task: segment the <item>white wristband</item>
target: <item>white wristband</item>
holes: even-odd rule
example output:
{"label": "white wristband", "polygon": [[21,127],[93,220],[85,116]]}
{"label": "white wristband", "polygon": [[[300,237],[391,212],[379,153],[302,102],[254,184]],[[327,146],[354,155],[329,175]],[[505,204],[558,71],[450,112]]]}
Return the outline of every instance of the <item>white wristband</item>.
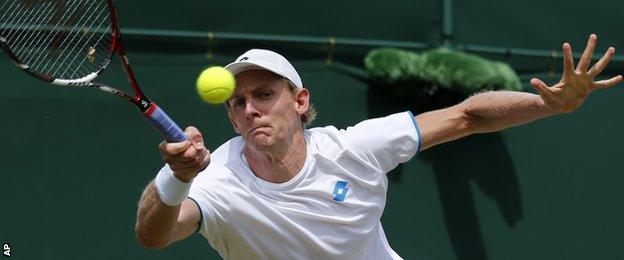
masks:
{"label": "white wristband", "polygon": [[173,174],[173,172],[167,164],[166,166],[161,169],[157,175],[154,181],[155,187],[158,194],[160,198],[166,205],[171,206],[176,206],[181,204],[188,196],[192,181],[185,183],[176,178]]}

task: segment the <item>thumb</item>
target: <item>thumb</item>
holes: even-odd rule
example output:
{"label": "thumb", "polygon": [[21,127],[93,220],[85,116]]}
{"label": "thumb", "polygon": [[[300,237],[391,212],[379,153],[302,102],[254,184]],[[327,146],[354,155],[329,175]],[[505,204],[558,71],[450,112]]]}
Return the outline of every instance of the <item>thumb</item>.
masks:
{"label": "thumb", "polygon": [[548,99],[552,98],[553,93],[551,89],[541,80],[537,78],[532,78],[530,81],[530,82],[532,86],[538,93],[538,94],[544,98],[548,98]]}
{"label": "thumb", "polygon": [[187,134],[188,139],[192,144],[195,149],[200,150],[204,149],[204,144],[203,137],[201,133],[197,128],[193,126],[190,126],[185,129],[186,136]]}
{"label": "thumb", "polygon": [[163,154],[174,155],[182,153],[190,147],[190,142],[186,141],[187,140],[177,143],[170,143],[164,140],[159,144],[158,148]]}

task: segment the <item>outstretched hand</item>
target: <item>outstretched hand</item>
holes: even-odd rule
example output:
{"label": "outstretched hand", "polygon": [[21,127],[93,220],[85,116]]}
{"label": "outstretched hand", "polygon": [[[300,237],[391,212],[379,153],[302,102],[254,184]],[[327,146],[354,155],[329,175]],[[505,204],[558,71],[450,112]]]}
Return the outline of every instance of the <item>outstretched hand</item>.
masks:
{"label": "outstretched hand", "polygon": [[599,61],[589,68],[592,58],[597,39],[596,35],[592,34],[589,38],[586,48],[581,57],[575,70],[574,64],[571,47],[569,43],[563,43],[564,69],[561,80],[553,86],[549,87],[541,80],[537,78],[531,79],[530,83],[537,91],[548,108],[558,113],[569,113],[578,109],[593,90],[607,88],[620,84],[623,79],[622,74],[606,80],[594,81],[594,78],[598,76],[608,64],[615,52],[614,48],[610,47]]}

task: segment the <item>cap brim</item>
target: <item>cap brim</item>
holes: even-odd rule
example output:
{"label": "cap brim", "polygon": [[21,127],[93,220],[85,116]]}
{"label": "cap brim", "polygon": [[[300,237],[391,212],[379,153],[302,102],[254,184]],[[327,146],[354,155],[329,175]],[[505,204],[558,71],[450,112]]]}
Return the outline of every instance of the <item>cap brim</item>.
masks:
{"label": "cap brim", "polygon": [[225,66],[224,68],[230,71],[233,75],[237,75],[239,73],[249,70],[260,69],[269,71],[274,73],[283,77],[287,77],[286,76],[277,71],[268,64],[265,64],[261,62],[236,61],[238,62],[233,62]]}

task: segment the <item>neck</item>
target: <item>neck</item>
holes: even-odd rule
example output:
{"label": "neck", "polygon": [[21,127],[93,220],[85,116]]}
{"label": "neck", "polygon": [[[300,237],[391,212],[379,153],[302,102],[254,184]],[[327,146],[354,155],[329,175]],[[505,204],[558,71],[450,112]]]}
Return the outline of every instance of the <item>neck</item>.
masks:
{"label": "neck", "polygon": [[248,146],[245,147],[244,154],[251,169],[256,176],[266,181],[274,183],[284,183],[294,178],[301,170],[305,162],[307,154],[307,147],[305,139],[302,132],[297,132],[289,142],[273,149],[261,150],[253,149]]}

